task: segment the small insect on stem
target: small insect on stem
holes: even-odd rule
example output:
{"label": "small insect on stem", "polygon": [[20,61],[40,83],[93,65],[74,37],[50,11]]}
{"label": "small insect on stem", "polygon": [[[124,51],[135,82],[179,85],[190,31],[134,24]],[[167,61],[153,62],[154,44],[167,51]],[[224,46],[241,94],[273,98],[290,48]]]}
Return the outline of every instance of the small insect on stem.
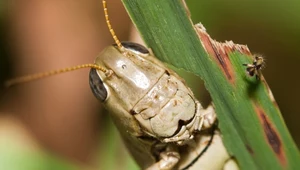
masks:
{"label": "small insect on stem", "polygon": [[74,67],[69,67],[61,69],[54,70],[40,73],[33,74],[15,78],[10,80],[6,81],[4,85],[6,86],[4,87],[10,87],[19,84],[29,82],[35,80],[36,80],[50,76],[52,76],[58,74],[72,71],[84,68],[93,68],[99,70],[103,72],[107,75],[110,75],[109,70],[106,69],[102,67],[95,64],[81,64],[83,65],[72,66]]}
{"label": "small insect on stem", "polygon": [[260,55],[254,55],[254,60],[252,64],[242,64],[247,67],[246,70],[247,72],[251,77],[255,75],[257,80],[259,80],[261,77],[261,70],[264,65],[264,58]]}

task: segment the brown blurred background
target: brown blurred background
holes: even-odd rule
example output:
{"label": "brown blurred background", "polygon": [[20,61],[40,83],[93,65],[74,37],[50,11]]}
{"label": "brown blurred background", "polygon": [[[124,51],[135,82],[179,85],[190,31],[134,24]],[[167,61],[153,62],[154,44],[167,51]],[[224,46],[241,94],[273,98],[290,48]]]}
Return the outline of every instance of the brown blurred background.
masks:
{"label": "brown blurred background", "polygon": [[[18,163],[27,162],[28,169],[46,169],[54,165],[58,169],[73,169],[78,167],[101,169],[115,169],[119,166],[125,164],[121,169],[132,169],[136,167],[126,154],[120,145],[121,142],[107,115],[90,91],[88,83],[88,70],[84,69],[24,84],[8,89],[1,89],[0,108],[0,170],[3,163],[7,165],[4,169],[10,169]],[[105,47],[113,43],[112,39],[105,24],[101,0],[80,0],[76,1],[64,0],[2,0],[0,4],[0,68],[1,84],[6,79],[17,76],[87,63],[92,63],[99,52]],[[194,23],[202,22],[211,36],[218,41],[231,40],[240,44],[247,44],[252,52],[263,54],[266,58],[267,63],[263,73],[270,86],[283,114],[286,123],[298,145],[300,144],[300,135],[298,131],[300,116],[300,109],[298,105],[299,88],[300,83],[298,67],[300,60],[298,48],[300,44],[300,2],[294,1],[263,1],[256,0],[247,2],[234,0],[226,1],[218,0],[208,1],[188,0]],[[108,5],[111,22],[117,34],[121,40],[128,40],[131,27],[131,23],[119,0],[109,0]],[[37,161],[41,163],[36,167]]]}

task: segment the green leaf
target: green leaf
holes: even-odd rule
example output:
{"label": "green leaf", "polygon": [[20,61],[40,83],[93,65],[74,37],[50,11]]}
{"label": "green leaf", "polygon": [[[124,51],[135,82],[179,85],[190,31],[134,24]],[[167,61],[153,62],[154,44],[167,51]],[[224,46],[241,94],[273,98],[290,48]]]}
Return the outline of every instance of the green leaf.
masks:
{"label": "green leaf", "polygon": [[182,68],[195,74],[203,79],[207,88],[210,93],[214,103],[219,121],[219,126],[222,132],[225,145],[228,150],[237,160],[242,169],[248,169],[252,170],[257,169],[297,169],[300,165],[300,157],[299,152],[290,135],[285,125],[278,107],[264,79],[258,80],[247,75],[245,68],[242,64],[253,62],[253,57],[246,47],[235,45],[230,42],[219,44],[209,38],[208,34],[199,26],[198,31],[196,31],[191,22],[187,12],[181,0],[122,0],[130,16],[143,38],[145,42],[159,59],[173,65],[178,68]]}
{"label": "green leaf", "polygon": [[35,150],[31,150],[30,146],[24,146],[23,141],[18,141],[19,139],[8,136],[1,135],[0,144],[0,169],[3,170],[54,170],[52,169],[61,170],[76,170],[80,169],[80,168],[53,155],[49,153],[44,152]]}

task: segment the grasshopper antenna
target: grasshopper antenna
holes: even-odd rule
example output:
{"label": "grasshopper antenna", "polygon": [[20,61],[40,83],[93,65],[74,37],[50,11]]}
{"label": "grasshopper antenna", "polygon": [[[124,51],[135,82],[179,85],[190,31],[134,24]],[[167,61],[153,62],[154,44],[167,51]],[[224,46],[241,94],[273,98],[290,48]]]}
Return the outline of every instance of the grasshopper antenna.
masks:
{"label": "grasshopper antenna", "polygon": [[102,67],[95,64],[82,64],[84,65],[79,65],[71,67],[69,67],[61,69],[55,70],[39,73],[34,74],[20,77],[6,81],[4,85],[6,86],[4,87],[10,87],[19,84],[28,82],[39,79],[51,76],[58,74],[72,71],[84,68],[93,68],[99,70],[103,72],[107,75],[111,74],[110,73],[110,71]]}
{"label": "grasshopper antenna", "polygon": [[107,6],[106,4],[106,0],[102,0],[104,13],[105,15],[105,19],[109,30],[114,40],[118,47],[121,51],[124,51],[124,48],[119,40],[116,35],[112,27],[109,19]]}

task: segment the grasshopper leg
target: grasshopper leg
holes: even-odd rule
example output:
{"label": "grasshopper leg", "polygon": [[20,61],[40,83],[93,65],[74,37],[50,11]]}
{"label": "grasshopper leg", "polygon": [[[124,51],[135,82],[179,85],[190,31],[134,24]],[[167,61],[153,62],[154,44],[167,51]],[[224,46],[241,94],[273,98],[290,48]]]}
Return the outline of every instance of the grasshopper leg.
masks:
{"label": "grasshopper leg", "polygon": [[195,131],[199,131],[202,129],[207,129],[212,127],[215,122],[217,118],[216,119],[216,114],[214,109],[211,103],[206,109],[201,108],[203,107],[201,105],[197,100],[196,103],[197,108],[195,116],[193,120],[187,125],[187,129],[189,129],[190,133],[193,133]]}
{"label": "grasshopper leg", "polygon": [[202,127],[200,128],[205,129],[211,128],[216,121],[217,117],[216,116],[215,110],[212,104],[211,104],[205,109],[201,110],[201,117],[203,121]]}
{"label": "grasshopper leg", "polygon": [[165,151],[160,153],[160,160],[146,169],[147,170],[170,170],[174,168],[177,164],[179,162],[180,156],[178,152],[174,151]]}

